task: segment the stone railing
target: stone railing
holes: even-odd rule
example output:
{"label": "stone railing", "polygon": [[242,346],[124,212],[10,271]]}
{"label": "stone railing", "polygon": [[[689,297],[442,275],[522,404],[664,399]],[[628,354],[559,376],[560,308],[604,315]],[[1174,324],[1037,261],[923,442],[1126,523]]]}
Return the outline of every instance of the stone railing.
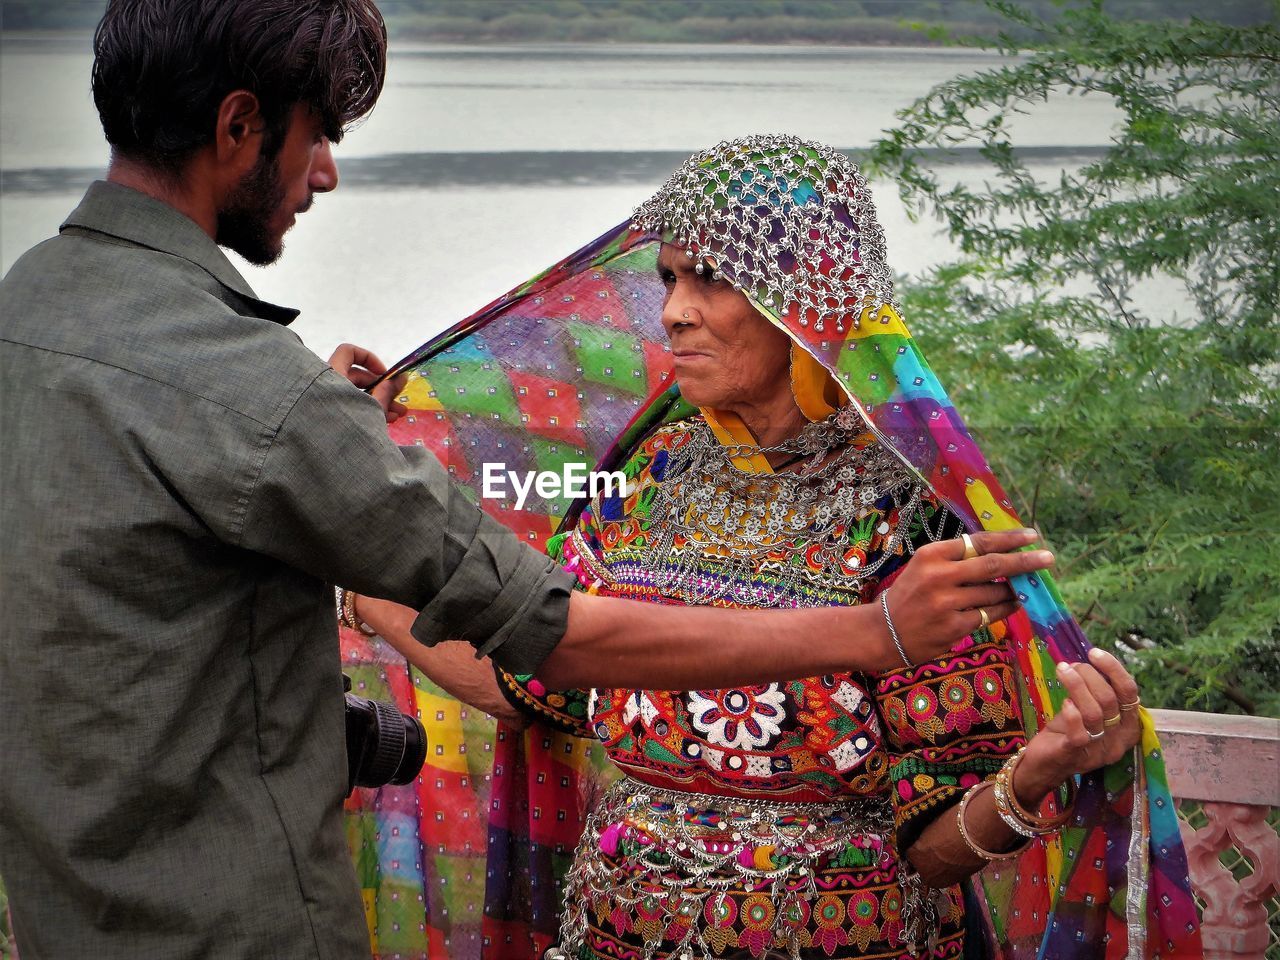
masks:
{"label": "stone railing", "polygon": [[1193,886],[1200,906],[1206,960],[1280,960],[1280,769],[1280,720],[1178,711],[1152,710],[1163,748],[1172,793],[1177,801]]}
{"label": "stone railing", "polygon": [[[1171,790],[1178,804],[1191,875],[1202,915],[1205,960],[1280,960],[1280,720],[1178,711],[1152,710],[1165,756]],[[0,889],[0,960],[17,957],[3,912],[3,893]]]}

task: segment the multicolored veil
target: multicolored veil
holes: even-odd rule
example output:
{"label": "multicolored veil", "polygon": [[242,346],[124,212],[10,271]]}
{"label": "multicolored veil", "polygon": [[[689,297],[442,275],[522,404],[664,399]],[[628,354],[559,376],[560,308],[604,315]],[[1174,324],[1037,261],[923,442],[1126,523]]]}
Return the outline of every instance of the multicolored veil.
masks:
{"label": "multicolored veil", "polygon": [[[610,468],[657,425],[690,412],[679,396],[659,319],[664,290],[654,270],[661,241],[676,242],[746,293],[762,315],[786,331],[862,411],[868,424],[974,531],[1021,527],[1012,506],[898,313],[880,231],[864,178],[843,154],[789,137],[756,137],[724,144],[693,157],[629,220],[412,353],[392,371],[410,374],[404,398],[412,413],[391,429],[398,443],[426,445],[491,514],[538,547],[582,504],[562,491],[533,490],[519,511],[510,484],[501,490],[486,462],[509,470],[563,473],[566,463]],[[431,737],[427,768],[414,786],[367,792],[352,800],[348,822],[379,956],[534,956],[555,937],[556,874],[565,867],[580,825],[583,782],[600,761],[587,745],[535,726],[522,734],[492,730],[378,645],[344,633],[347,666],[373,693],[388,692],[420,711]],[[1143,712],[1143,742],[1130,760],[1083,778],[1073,820],[1054,842],[1035,844],[1016,861],[994,865],[975,883],[991,955],[1006,959],[1201,957],[1198,927],[1177,823],[1152,722]],[[1053,665],[1085,658],[1089,645],[1047,574],[1013,582],[1024,609],[1008,622],[1007,641],[1020,673],[1024,723],[1030,733],[1049,721],[1064,699]],[[487,832],[477,809],[488,810]]]}

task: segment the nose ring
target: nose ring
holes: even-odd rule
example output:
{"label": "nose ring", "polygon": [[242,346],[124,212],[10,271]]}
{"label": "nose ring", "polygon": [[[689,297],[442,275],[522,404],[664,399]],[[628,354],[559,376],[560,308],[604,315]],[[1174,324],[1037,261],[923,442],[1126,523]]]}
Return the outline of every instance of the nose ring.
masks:
{"label": "nose ring", "polygon": [[683,314],[683,319],[687,319],[686,320],[690,318],[689,312],[686,310]]}

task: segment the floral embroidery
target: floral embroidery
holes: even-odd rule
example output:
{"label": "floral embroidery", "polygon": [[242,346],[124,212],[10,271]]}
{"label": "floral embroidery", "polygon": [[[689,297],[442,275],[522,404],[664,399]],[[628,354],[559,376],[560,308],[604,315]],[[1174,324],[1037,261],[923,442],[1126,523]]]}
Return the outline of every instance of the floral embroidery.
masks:
{"label": "floral embroidery", "polygon": [[661,894],[649,894],[638,901],[635,906],[635,917],[632,924],[634,930],[638,933],[647,941],[654,941],[658,940],[665,926],[662,919],[664,914],[660,900]]}
{"label": "floral embroidery", "polygon": [[977,671],[974,676],[975,691],[982,702],[980,713],[985,720],[998,726],[1003,727],[1011,717],[1012,712],[1005,686],[997,670],[987,667]]}
{"label": "floral embroidery", "polygon": [[700,903],[694,899],[684,899],[677,893],[673,892],[670,896],[667,907],[667,913],[675,918],[668,924],[664,935],[665,939],[675,942],[681,942],[685,938],[693,924],[700,910]]}
{"label": "floral embroidery", "polygon": [[884,921],[881,934],[885,941],[892,943],[902,942],[904,927],[901,916],[902,902],[902,894],[896,889],[890,888],[883,896],[880,903],[880,910]]}
{"label": "floral embroidery", "polygon": [[781,927],[786,931],[787,935],[794,935],[802,938],[807,927],[811,913],[811,908],[809,902],[803,899],[793,899],[782,909],[779,921]]}
{"label": "floral embroidery", "polygon": [[748,897],[743,903],[740,915],[743,929],[739,935],[739,943],[748,947],[754,955],[759,956],[772,945],[775,908],[771,898],[762,894],[755,894]]}
{"label": "floral embroidery", "polygon": [[974,699],[974,692],[967,675],[956,675],[945,680],[941,686],[941,701],[946,711],[943,726],[948,731],[957,731],[963,734],[968,733],[974,725],[981,721],[981,716],[972,706]]}
{"label": "floral embroidery", "polygon": [[736,901],[731,897],[725,896],[708,900],[704,911],[708,924],[703,931],[703,939],[718,953],[722,953],[729,945],[736,945],[738,941],[735,928],[738,913]]}
{"label": "floral embroidery", "polygon": [[945,728],[938,716],[938,699],[933,690],[927,686],[921,685],[911,691],[907,701],[907,711],[915,730],[930,742],[935,742],[937,738],[945,733]]}
{"label": "floral embroidery", "polygon": [[825,895],[819,899],[813,909],[812,915],[815,921],[817,929],[812,936],[813,943],[821,948],[830,956],[834,955],[836,948],[845,945],[849,942],[848,932],[844,928],[845,908],[839,897],[832,895]]}
{"label": "floral embroidery", "polygon": [[781,733],[781,722],[785,716],[786,695],[777,682],[764,687],[750,687],[705,691],[693,691],[688,694],[688,707],[694,727],[704,735],[708,741],[731,749],[746,750],[764,747]]}
{"label": "floral embroidery", "polygon": [[860,950],[866,951],[869,944],[880,936],[880,929],[876,921],[879,911],[877,897],[871,891],[861,891],[852,895],[848,902],[847,913],[853,925],[851,932],[852,939],[856,942]]}

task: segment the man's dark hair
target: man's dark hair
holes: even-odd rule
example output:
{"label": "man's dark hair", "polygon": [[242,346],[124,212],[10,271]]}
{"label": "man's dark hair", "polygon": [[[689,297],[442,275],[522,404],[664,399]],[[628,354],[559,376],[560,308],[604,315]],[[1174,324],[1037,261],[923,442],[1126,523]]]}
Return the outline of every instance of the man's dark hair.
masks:
{"label": "man's dark hair", "polygon": [[294,105],[306,104],[316,112],[326,136],[336,143],[349,125],[370,112],[382,90],[386,63],[386,28],[374,0],[111,0],[94,37],[93,94],[107,140],[119,154],[173,174],[179,172],[193,152],[213,141],[218,105],[233,90],[244,89],[256,94],[266,124],[264,154],[273,156],[283,141]]}

